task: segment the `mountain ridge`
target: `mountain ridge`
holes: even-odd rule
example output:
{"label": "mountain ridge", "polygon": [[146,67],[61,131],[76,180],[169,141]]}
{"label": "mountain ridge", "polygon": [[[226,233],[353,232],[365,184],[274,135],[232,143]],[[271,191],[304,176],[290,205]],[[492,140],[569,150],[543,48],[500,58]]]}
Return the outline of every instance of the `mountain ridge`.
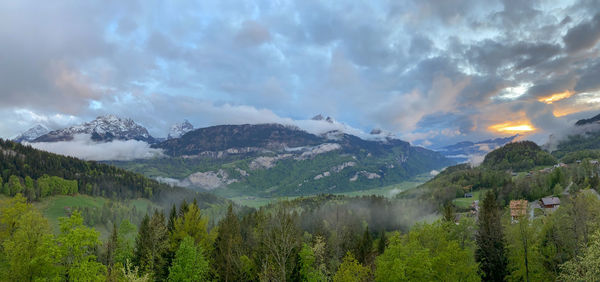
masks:
{"label": "mountain ridge", "polygon": [[157,141],[148,132],[146,128],[138,124],[129,118],[123,118],[113,115],[106,115],[102,116],[98,116],[95,120],[66,128],[52,131],[36,138],[31,142],[46,142],[69,141],[73,140],[74,136],[78,134],[90,134],[92,140],[105,142],[115,140],[132,140],[143,141],[149,143],[154,143]]}

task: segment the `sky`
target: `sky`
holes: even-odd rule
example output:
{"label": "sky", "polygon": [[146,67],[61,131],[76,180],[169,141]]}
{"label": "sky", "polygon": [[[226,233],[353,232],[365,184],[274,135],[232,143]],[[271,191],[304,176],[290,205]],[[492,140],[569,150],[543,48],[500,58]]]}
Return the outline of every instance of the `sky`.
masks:
{"label": "sky", "polygon": [[371,1],[225,1],[134,1],[114,0],[92,1],[60,1],[0,1],[0,137],[10,138],[39,123],[55,129],[91,120],[100,115],[113,114],[131,118],[148,128],[152,136],[165,137],[171,124],[187,119],[198,128],[213,125],[307,120],[317,114],[329,115],[353,128],[367,132],[374,128],[381,128],[417,145],[432,147],[468,140],[477,140],[520,133],[540,143],[551,133],[571,125],[578,119],[600,114],[600,1],[441,0]]}

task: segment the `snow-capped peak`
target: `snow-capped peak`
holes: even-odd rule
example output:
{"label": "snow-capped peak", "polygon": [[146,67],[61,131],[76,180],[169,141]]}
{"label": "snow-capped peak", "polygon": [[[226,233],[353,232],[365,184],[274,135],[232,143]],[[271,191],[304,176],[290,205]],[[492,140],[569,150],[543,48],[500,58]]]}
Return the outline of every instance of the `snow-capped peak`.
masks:
{"label": "snow-capped peak", "polygon": [[50,130],[46,127],[40,124],[37,124],[37,125],[29,129],[13,139],[16,142],[29,142],[43,135],[48,133]]}
{"label": "snow-capped peak", "polygon": [[96,118],[95,120],[78,125],[63,129],[50,132],[35,139],[36,142],[48,142],[72,140],[74,135],[79,134],[90,134],[95,141],[110,141],[114,139],[123,140],[132,140],[130,139],[141,141],[152,142],[155,140],[149,134],[147,129],[136,123],[131,118],[123,118],[113,115],[104,115]]}
{"label": "snow-capped peak", "polygon": [[186,133],[194,129],[193,125],[187,120],[183,120],[185,121],[182,123],[172,125],[171,127],[167,138],[170,139],[178,138],[185,134]]}

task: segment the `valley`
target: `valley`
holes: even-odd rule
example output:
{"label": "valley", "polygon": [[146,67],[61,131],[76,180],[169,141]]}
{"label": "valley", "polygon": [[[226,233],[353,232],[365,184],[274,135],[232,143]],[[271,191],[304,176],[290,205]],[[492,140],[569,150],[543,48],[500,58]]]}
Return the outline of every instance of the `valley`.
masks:
{"label": "valley", "polygon": [[0,281],[111,282],[405,282],[477,282],[600,281],[600,0],[529,1],[507,0],[437,0],[361,1],[329,0],[227,1],[41,1],[0,1]]}

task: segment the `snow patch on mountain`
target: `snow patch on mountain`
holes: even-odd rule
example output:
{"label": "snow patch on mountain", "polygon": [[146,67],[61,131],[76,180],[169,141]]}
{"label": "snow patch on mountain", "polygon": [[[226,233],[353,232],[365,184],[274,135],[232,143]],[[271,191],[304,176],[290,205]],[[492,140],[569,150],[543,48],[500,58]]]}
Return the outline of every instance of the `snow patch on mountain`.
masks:
{"label": "snow patch on mountain", "polygon": [[183,120],[185,121],[182,123],[172,125],[169,131],[167,139],[169,139],[178,138],[182,136],[186,133],[190,131],[194,130],[194,126],[187,120]]}
{"label": "snow patch on mountain", "polygon": [[29,129],[13,139],[13,141],[18,142],[30,142],[41,136],[51,131],[46,127],[40,124],[37,125]]}
{"label": "snow patch on mountain", "polygon": [[126,118],[121,118],[114,115],[98,116],[95,120],[67,128],[50,132],[35,139],[33,142],[47,142],[66,141],[73,140],[74,136],[80,134],[85,134],[90,135],[92,140],[97,141],[128,140],[132,140],[143,141],[151,143],[155,140],[148,132],[146,128],[136,123],[132,119]]}

